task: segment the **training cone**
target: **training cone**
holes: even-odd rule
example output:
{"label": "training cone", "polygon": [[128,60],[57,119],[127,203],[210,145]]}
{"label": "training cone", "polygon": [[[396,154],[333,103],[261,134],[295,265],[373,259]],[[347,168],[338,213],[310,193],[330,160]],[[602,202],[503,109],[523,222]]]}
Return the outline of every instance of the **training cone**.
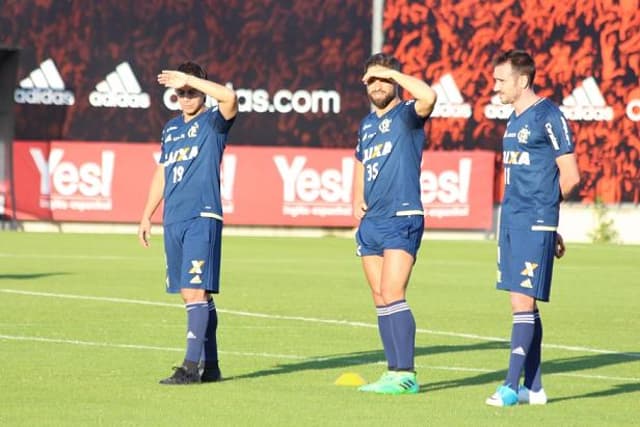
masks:
{"label": "training cone", "polygon": [[361,386],[367,383],[363,377],[356,373],[348,372],[350,373],[345,373],[341,375],[336,379],[335,384],[343,386]]}

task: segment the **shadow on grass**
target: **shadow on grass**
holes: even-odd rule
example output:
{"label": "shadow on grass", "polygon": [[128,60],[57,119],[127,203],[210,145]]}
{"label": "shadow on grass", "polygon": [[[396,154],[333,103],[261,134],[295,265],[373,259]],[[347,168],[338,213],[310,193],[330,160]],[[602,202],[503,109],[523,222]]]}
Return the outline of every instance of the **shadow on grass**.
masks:
{"label": "shadow on grass", "polygon": [[[279,364],[271,368],[227,378],[227,380],[253,378],[293,373],[308,370],[319,370],[341,368],[384,362],[384,353],[378,350],[335,355],[305,360],[298,362]],[[635,353],[627,354],[605,354],[589,355],[552,360],[544,362],[542,367],[543,375],[554,374],[568,374],[573,372],[594,369],[619,364],[640,361],[640,354]],[[497,386],[503,381],[506,375],[506,369],[437,382],[428,382],[421,385],[420,392],[430,392],[467,386],[488,385]],[[440,345],[420,347],[416,347],[416,356],[426,356],[462,352],[505,349],[505,360],[508,356],[509,343],[501,341],[491,341],[464,345]],[[640,383],[630,382],[616,385],[599,391],[555,399],[550,399],[550,403],[574,399],[609,396],[640,391]],[[487,390],[488,396],[493,388]]]}
{"label": "shadow on grass", "polygon": [[561,401],[579,399],[590,398],[607,397],[615,395],[638,392],[640,392],[640,383],[626,383],[622,384],[616,384],[611,387],[607,389],[573,396],[568,396],[554,399],[550,399],[549,403],[556,403]]}
{"label": "shadow on grass", "polygon": [[[640,361],[640,354],[632,353],[628,354],[605,354],[589,355],[544,361],[542,365],[543,381],[544,375],[555,374],[559,375],[625,363]],[[435,391],[450,388],[488,384],[492,384],[497,387],[504,379],[506,375],[506,369],[458,379],[425,384],[421,387],[421,391]],[[554,403],[559,401],[591,397],[600,397],[640,391],[640,383],[631,382],[617,385],[599,391],[587,393],[582,395],[570,396],[555,399],[551,398],[548,403]],[[487,390],[488,396],[493,389]],[[501,344],[507,348],[503,342]]]}
{"label": "shadow on grass", "polygon": [[[285,374],[308,370],[319,370],[341,368],[370,364],[383,363],[385,359],[382,350],[373,350],[308,359],[300,362],[278,364],[271,368],[229,378],[230,379],[237,379],[254,378],[275,375]],[[492,350],[505,347],[505,343],[501,342],[484,342],[466,345],[440,345],[421,347],[417,347],[415,351],[416,356],[424,356],[465,351],[486,350]]]}
{"label": "shadow on grass", "polygon": [[66,272],[51,272],[49,273],[35,273],[13,274],[0,274],[0,280],[28,280],[54,276],[65,275],[70,274]]}

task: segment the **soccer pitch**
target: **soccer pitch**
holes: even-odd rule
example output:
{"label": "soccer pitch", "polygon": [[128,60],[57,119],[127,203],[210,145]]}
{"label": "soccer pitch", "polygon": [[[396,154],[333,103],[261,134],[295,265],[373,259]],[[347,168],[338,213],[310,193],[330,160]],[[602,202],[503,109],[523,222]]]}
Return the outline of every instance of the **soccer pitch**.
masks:
{"label": "soccer pitch", "polygon": [[386,396],[360,393],[353,387],[333,385],[342,373],[355,372],[372,381],[385,369],[371,299],[351,240],[338,238],[268,238],[224,237],[221,294],[215,298],[219,313],[219,348],[224,382],[189,386],[162,386],[157,383],[184,357],[185,313],[178,296],[165,294],[162,238],[156,234],[148,251],[140,247],[134,235],[37,234],[2,232],[0,236],[0,425],[7,426],[117,426],[191,426],[200,423],[217,426],[328,426],[393,425],[474,426],[495,425],[604,426],[637,425],[640,418],[640,246],[568,245],[567,256],[556,264],[551,303],[540,305],[544,325],[543,380],[550,402],[545,406],[489,407],[483,403],[505,376],[511,320],[507,293],[494,290],[496,242],[424,241],[407,296],[417,321],[416,362],[421,391],[418,395]]}

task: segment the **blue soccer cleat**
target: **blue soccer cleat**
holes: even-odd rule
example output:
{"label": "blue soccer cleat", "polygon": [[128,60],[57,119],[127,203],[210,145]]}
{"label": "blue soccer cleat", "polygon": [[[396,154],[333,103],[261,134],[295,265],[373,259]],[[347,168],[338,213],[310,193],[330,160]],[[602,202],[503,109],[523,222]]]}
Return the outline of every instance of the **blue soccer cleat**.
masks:
{"label": "blue soccer cleat", "polygon": [[501,385],[493,395],[486,399],[485,403],[489,405],[498,407],[513,406],[518,404],[518,394],[512,389],[505,385]]}

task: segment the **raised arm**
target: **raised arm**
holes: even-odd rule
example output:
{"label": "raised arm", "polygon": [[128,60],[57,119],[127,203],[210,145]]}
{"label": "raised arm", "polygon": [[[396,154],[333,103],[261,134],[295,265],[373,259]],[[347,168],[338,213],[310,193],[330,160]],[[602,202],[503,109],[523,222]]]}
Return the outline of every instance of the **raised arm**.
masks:
{"label": "raised arm", "polygon": [[215,82],[173,70],[163,70],[158,76],[158,82],[166,87],[179,88],[187,86],[196,89],[213,98],[218,102],[219,110],[222,115],[225,119],[229,120],[236,116],[238,109],[238,104],[237,97],[234,90]]}
{"label": "raised arm", "polygon": [[388,79],[394,81],[405,90],[409,92],[412,97],[416,100],[415,105],[416,113],[421,117],[426,117],[430,115],[434,107],[437,100],[437,94],[427,83],[417,78],[400,72],[396,70],[380,66],[371,66],[361,80],[366,83],[372,78]]}

